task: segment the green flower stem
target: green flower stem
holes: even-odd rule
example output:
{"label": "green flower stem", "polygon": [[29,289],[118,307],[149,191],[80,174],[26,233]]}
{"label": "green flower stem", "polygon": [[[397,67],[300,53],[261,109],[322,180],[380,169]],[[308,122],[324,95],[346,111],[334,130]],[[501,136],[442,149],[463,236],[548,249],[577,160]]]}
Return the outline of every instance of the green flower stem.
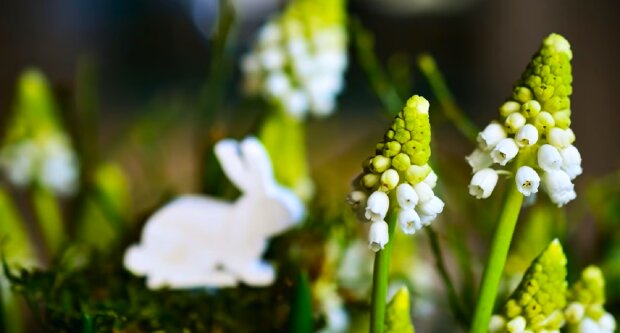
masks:
{"label": "green flower stem", "polygon": [[[494,305],[500,281],[504,268],[513,234],[523,201],[523,196],[518,190],[514,181],[509,181],[508,187],[501,216],[491,246],[489,258],[482,279],[480,292],[474,315],[473,322],[470,333],[481,333],[488,332],[488,328]],[[516,167],[520,166],[517,162]]]}
{"label": "green flower stem", "polygon": [[52,259],[62,245],[65,239],[65,229],[63,223],[62,214],[57,200],[50,191],[40,186],[34,186],[32,196],[33,204],[36,217],[49,255]]}
{"label": "green flower stem", "polygon": [[372,333],[382,333],[384,329],[388,280],[390,262],[390,258],[394,241],[393,236],[396,223],[396,214],[390,213],[386,219],[388,226],[389,240],[384,249],[376,253],[374,265],[372,293],[371,308],[370,331]]}
{"label": "green flower stem", "polygon": [[381,65],[374,51],[374,36],[367,30],[366,30],[358,20],[351,20],[350,28],[351,28],[355,49],[360,65],[366,74],[370,84],[376,95],[381,101],[392,117],[400,112],[403,104],[403,100],[399,95],[389,77]]}
{"label": "green flower stem", "polygon": [[466,325],[468,324],[468,318],[461,304],[455,288],[448,273],[443,257],[437,233],[431,226],[425,228],[429,238],[431,249],[434,255],[436,262],[436,268],[446,288],[448,295],[448,300],[453,314],[458,321]]}
{"label": "green flower stem", "polygon": [[437,67],[434,58],[428,54],[423,54],[418,57],[418,65],[422,73],[428,80],[432,90],[436,96],[438,101],[441,105],[445,115],[457,128],[460,132],[472,142],[476,142],[476,138],[479,130],[464,113],[458,106],[453,97],[448,87],[442,74]]}

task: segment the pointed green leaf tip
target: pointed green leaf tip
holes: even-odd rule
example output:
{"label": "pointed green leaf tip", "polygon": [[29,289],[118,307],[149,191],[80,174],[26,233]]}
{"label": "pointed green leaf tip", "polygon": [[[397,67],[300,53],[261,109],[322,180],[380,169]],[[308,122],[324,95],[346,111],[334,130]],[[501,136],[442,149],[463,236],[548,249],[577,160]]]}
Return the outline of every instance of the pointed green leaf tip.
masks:
{"label": "pointed green leaf tip", "polygon": [[391,301],[387,304],[385,322],[385,333],[414,333],[414,327],[411,322],[409,290],[405,287],[401,287],[394,296]]}
{"label": "pointed green leaf tip", "polygon": [[549,330],[557,330],[564,324],[564,316],[562,310],[566,304],[566,292],[567,286],[566,277],[567,273],[566,268],[567,261],[560,242],[556,239],[535,259],[528,269],[518,287],[504,307],[503,314],[508,332],[521,331],[517,328],[527,329],[537,332],[544,329]]}
{"label": "pointed green leaf tip", "polygon": [[546,111],[552,115],[556,126],[566,130],[570,125],[570,96],[572,92],[572,74],[571,65],[572,53],[569,42],[559,34],[551,34],[543,41],[539,50],[533,57],[523,74],[521,79],[516,83],[512,97],[515,101],[523,104],[522,108],[526,108],[529,100],[536,100],[542,107],[540,111]]}

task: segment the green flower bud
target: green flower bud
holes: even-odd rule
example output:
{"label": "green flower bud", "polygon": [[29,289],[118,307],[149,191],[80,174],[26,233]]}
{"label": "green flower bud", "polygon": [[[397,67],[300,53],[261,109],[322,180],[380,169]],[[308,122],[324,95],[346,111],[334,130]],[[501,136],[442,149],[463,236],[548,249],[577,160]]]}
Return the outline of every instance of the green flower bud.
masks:
{"label": "green flower bud", "polygon": [[506,101],[505,103],[500,106],[499,111],[501,116],[506,118],[509,114],[520,111],[522,106],[521,105],[521,104],[515,101]]}
{"label": "green flower bud", "polygon": [[387,169],[386,171],[382,173],[381,178],[381,189],[385,191],[391,190],[393,189],[398,185],[399,181],[399,175],[397,171],[393,169]]}
{"label": "green flower bud", "polygon": [[513,98],[517,101],[521,103],[524,103],[530,101],[533,97],[532,91],[529,88],[521,86],[517,86],[514,90],[513,94]]}
{"label": "green flower bud", "polygon": [[392,140],[393,139],[395,134],[394,130],[388,130],[386,133],[385,137],[389,140]]}
{"label": "green flower bud", "polygon": [[[522,317],[526,325],[522,329],[532,330],[536,332],[542,330],[558,330],[562,325],[564,319],[562,310],[566,304],[566,259],[559,241],[554,240],[531,264],[518,287],[504,306],[503,313],[510,323],[517,319]],[[518,319],[519,325],[523,323]]]}
{"label": "green flower bud", "polygon": [[371,173],[368,173],[363,176],[361,180],[361,184],[364,188],[369,189],[373,189],[378,185],[380,177],[379,175]]}
{"label": "green flower bud", "polygon": [[407,142],[411,139],[411,133],[408,131],[404,129],[399,129],[396,133],[394,137],[394,139],[398,141],[399,143],[403,144]]}
{"label": "green flower bud", "polygon": [[571,111],[567,109],[566,110],[556,111],[553,115],[554,120],[556,125],[557,126],[563,129],[566,129],[570,127],[571,121],[570,117],[571,113]]}
{"label": "green flower bud", "polygon": [[421,166],[417,165],[411,165],[407,170],[405,174],[406,179],[412,186],[421,182],[430,174],[431,170],[430,166],[427,164]]}
{"label": "green flower bud", "polygon": [[521,110],[525,116],[529,118],[533,118],[537,116],[541,110],[541,106],[539,102],[535,100],[528,101],[530,102],[525,103],[521,106]]}
{"label": "green flower bud", "polygon": [[404,171],[408,169],[411,164],[411,163],[410,159],[408,155],[404,153],[398,153],[392,160],[392,165],[396,170],[400,171]]}
{"label": "green flower bud", "polygon": [[382,155],[378,155],[371,159],[370,167],[371,171],[378,173],[381,173],[388,169],[391,165],[391,159]]}
{"label": "green flower bud", "polygon": [[401,287],[387,305],[386,307],[385,322],[385,333],[414,333],[414,328],[411,322],[410,307],[410,301],[408,289],[405,287]]}
{"label": "green flower bud", "polygon": [[508,133],[516,133],[526,122],[526,118],[520,113],[515,113],[517,112],[510,114],[506,119],[505,123],[505,127]]}
{"label": "green flower bud", "polygon": [[552,115],[545,111],[543,111],[538,114],[534,120],[534,124],[537,129],[538,129],[539,133],[544,133],[551,128],[555,127],[555,121]]}
{"label": "green flower bud", "polygon": [[386,143],[384,147],[383,154],[387,157],[392,157],[399,153],[401,150],[401,144],[395,141],[391,141]]}

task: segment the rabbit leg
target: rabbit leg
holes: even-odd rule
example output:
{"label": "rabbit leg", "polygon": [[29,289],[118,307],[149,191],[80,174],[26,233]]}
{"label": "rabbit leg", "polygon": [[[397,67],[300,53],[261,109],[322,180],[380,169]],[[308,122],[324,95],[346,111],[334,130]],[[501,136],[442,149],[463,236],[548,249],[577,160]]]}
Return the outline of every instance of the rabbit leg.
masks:
{"label": "rabbit leg", "polygon": [[233,272],[238,275],[241,281],[252,286],[266,286],[271,284],[275,277],[275,271],[271,264],[261,260],[253,260],[249,261],[232,263],[232,265],[228,264],[227,267]]}

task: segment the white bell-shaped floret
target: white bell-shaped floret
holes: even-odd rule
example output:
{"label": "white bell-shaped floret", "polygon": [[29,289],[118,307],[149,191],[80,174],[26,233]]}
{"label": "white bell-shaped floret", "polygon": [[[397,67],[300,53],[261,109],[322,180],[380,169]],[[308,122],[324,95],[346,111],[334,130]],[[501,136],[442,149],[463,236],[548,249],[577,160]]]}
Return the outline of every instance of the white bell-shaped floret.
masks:
{"label": "white bell-shaped floret", "polygon": [[493,163],[493,159],[491,157],[490,152],[479,149],[475,149],[470,155],[466,157],[467,162],[471,167],[474,173],[482,169],[490,167]]}
{"label": "white bell-shaped floret", "polygon": [[384,220],[388,210],[389,206],[389,199],[386,193],[381,191],[375,191],[368,197],[365,215],[367,219],[373,221],[377,221]]}
{"label": "white bell-shaped floret", "polygon": [[530,146],[534,144],[538,141],[539,135],[538,131],[534,125],[530,124],[526,124],[520,128],[515,137],[515,140],[520,147],[525,147]]}
{"label": "white bell-shaped floret", "polygon": [[396,189],[396,195],[399,206],[403,209],[413,209],[417,204],[419,200],[418,196],[414,188],[410,184],[404,183],[399,185]]}
{"label": "white bell-shaped floret", "polygon": [[540,183],[540,178],[534,169],[528,166],[521,166],[517,171],[515,179],[516,185],[520,193],[521,193],[525,196],[529,196],[533,194],[538,192],[538,188]]}
{"label": "white bell-shaped floret", "polygon": [[498,176],[497,172],[493,169],[489,168],[484,169],[480,170],[474,174],[469,185],[469,194],[479,199],[484,199],[489,197],[493,191],[496,185],[498,180]]}
{"label": "white bell-shaped floret", "polygon": [[419,200],[419,202],[425,202],[430,200],[434,197],[434,193],[431,187],[427,184],[423,182],[421,182],[413,186],[418,196]]}
{"label": "white bell-shaped floret", "polygon": [[542,179],[544,187],[550,198],[550,199],[560,207],[564,205],[570,201],[576,198],[576,194],[574,190],[574,187],[568,174],[561,170],[552,170],[554,171],[549,171],[544,174]]}
{"label": "white bell-shaped floret", "polygon": [[401,209],[398,214],[397,221],[400,227],[405,234],[414,234],[418,230],[422,228],[422,225],[419,214],[413,209],[411,208],[409,209]]}
{"label": "white bell-shaped floret", "polygon": [[562,158],[557,148],[553,146],[548,144],[543,144],[538,150],[537,154],[537,158],[538,164],[540,168],[546,171],[551,171],[560,169],[562,162]]}
{"label": "white bell-shaped floret", "polygon": [[510,138],[505,138],[500,141],[491,152],[491,157],[495,163],[505,166],[509,162],[518,154],[519,148],[516,143],[514,139]]}
{"label": "white bell-shaped floret", "polygon": [[565,148],[560,150],[560,154],[562,158],[562,164],[561,168],[569,175],[572,180],[582,173],[582,169],[581,164],[582,161],[581,156],[577,148],[573,145],[569,145],[569,146]]}
{"label": "white bell-shaped floret", "polygon": [[432,199],[425,202],[421,202],[418,206],[418,210],[420,214],[425,215],[437,215],[441,213],[442,212],[445,205],[443,201],[439,198],[435,196],[434,195]]}
{"label": "white bell-shaped floret", "polygon": [[484,130],[478,134],[477,139],[481,148],[484,150],[488,150],[494,148],[496,144],[500,142],[503,139],[507,137],[506,131],[503,126],[497,123],[491,123],[486,126]]}
{"label": "white bell-shaped floret", "polygon": [[376,220],[371,223],[369,231],[369,247],[372,251],[377,252],[380,250],[382,250],[389,240],[388,225],[385,221],[381,220]]}

